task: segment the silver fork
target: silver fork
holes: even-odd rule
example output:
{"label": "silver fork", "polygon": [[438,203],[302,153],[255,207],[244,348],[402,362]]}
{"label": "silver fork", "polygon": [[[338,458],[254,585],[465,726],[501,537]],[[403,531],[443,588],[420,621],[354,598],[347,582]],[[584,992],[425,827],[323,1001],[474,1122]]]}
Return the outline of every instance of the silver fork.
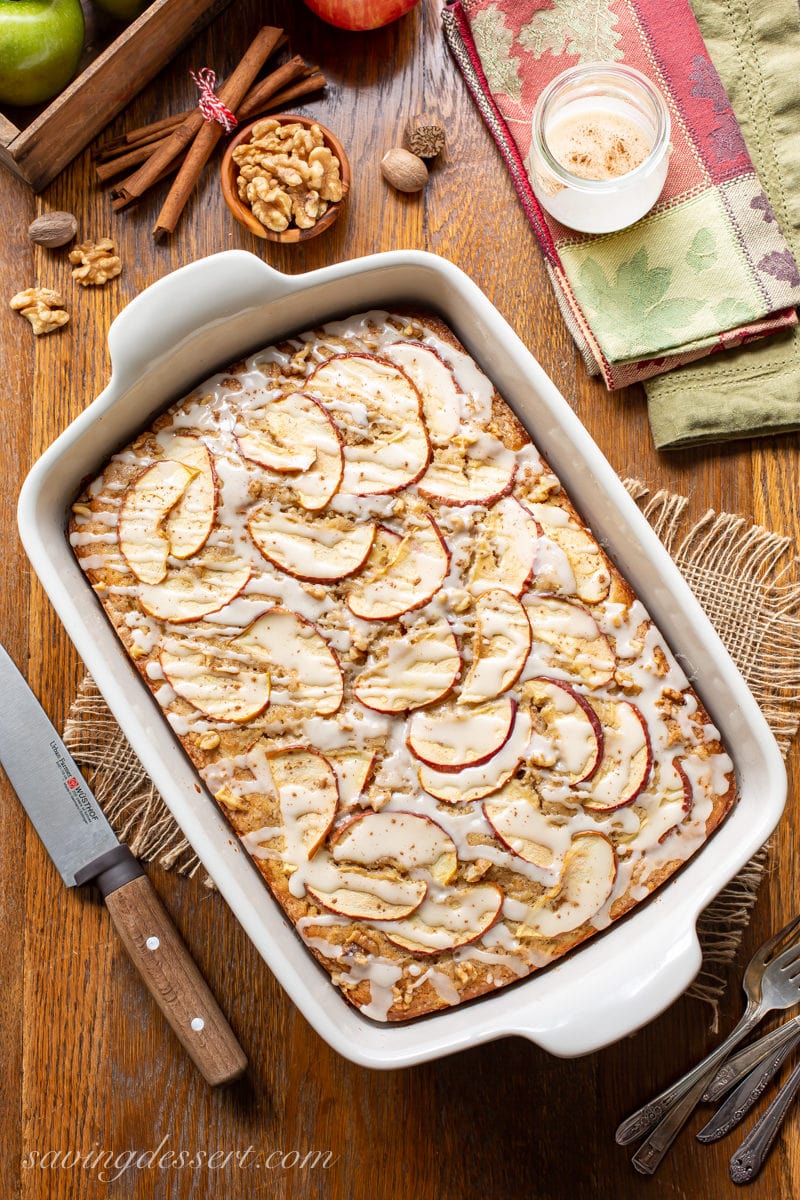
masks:
{"label": "silver fork", "polygon": [[750,1182],[761,1168],[783,1122],[790,1106],[800,1086],[800,1064],[793,1069],[791,1074],[730,1160],[730,1174],[734,1183],[741,1184]]}
{"label": "silver fork", "polygon": [[800,1040],[800,1015],[789,1019],[772,1031],[733,1055],[725,1062],[709,1085],[703,1097],[704,1101],[715,1102],[743,1080],[758,1066],[777,1053],[789,1052]]}
{"label": "silver fork", "polygon": [[[640,1173],[652,1174],[699,1101],[708,1083],[732,1048],[740,1042],[768,1012],[788,1008],[800,1002],[800,915],[798,915],[757,950],[744,972],[743,986],[747,1000],[745,1011],[735,1028],[719,1046],[674,1084],[623,1121],[616,1132],[616,1141],[623,1146],[654,1129],[652,1134],[633,1158],[633,1164]],[[775,953],[788,942],[788,946],[779,953]],[[798,979],[794,975],[792,967],[796,967]]]}
{"label": "silver fork", "polygon": [[792,1023],[795,1033],[790,1037],[785,1037],[779,1046],[767,1054],[751,1068],[738,1085],[722,1103],[709,1121],[696,1135],[698,1141],[705,1143],[715,1141],[729,1133],[744,1117],[762,1095],[800,1039],[796,1017]]}

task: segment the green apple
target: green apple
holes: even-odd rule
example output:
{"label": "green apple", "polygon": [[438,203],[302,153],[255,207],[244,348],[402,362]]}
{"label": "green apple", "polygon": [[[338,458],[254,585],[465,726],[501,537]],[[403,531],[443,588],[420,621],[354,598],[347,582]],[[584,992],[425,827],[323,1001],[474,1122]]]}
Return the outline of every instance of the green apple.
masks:
{"label": "green apple", "polygon": [[84,43],[84,17],[79,0],[0,0],[0,103],[21,106],[37,104],[48,100],[63,89],[76,72]]}
{"label": "green apple", "polygon": [[150,4],[152,0],[94,0],[95,6],[114,18],[121,21],[131,21],[140,15]]}

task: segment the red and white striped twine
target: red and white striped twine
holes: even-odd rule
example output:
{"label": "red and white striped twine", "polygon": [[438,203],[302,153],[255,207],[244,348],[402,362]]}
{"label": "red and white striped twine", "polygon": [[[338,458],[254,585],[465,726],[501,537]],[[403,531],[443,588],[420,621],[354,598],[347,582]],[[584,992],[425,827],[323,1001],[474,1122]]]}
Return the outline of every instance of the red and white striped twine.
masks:
{"label": "red and white striped twine", "polygon": [[231,133],[238,124],[237,118],[221,100],[214,90],[216,85],[216,74],[210,67],[203,67],[197,73],[190,71],[191,76],[199,91],[198,106],[205,120],[219,123],[226,133]]}

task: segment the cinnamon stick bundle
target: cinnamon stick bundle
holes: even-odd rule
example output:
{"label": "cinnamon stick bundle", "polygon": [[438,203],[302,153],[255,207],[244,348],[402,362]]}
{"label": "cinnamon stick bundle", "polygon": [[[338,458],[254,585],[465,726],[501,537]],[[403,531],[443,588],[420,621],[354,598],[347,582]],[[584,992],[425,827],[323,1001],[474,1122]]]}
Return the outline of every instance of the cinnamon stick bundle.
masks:
{"label": "cinnamon stick bundle", "polygon": [[[102,160],[115,157],[138,145],[151,141],[159,140],[175,126],[181,124],[195,109],[191,108],[144,126],[135,128],[105,142],[98,147],[94,153],[94,157]],[[289,41],[286,34],[282,32],[271,52],[274,53]],[[310,68],[308,74],[318,68]]]}
{"label": "cinnamon stick bundle", "polygon": [[[199,176],[223,134],[222,126],[215,122],[206,122],[197,134],[182,166],[169,192],[153,229],[153,235],[156,241],[173,232]],[[302,59],[296,56],[279,68],[253,90],[253,99],[257,106],[262,103],[304,72],[306,65]],[[220,92],[220,98],[233,112],[238,113],[260,66],[248,77],[243,61]]]}
{"label": "cinnamon stick bundle", "polygon": [[[251,101],[256,89],[252,89],[243,102],[238,114],[243,119],[265,114],[272,110],[282,108],[296,99],[326,86],[326,78],[321,72],[317,71],[271,97],[264,97]],[[98,163],[96,167],[96,177],[101,184],[108,183],[136,163],[146,161],[170,133],[168,128],[158,140],[146,144],[137,149],[136,145],[125,153]],[[178,170],[185,157],[184,153],[168,165],[154,182],[154,186]],[[127,201],[112,201],[115,212],[127,207]]]}
{"label": "cinnamon stick bundle", "polygon": [[[168,136],[197,109],[191,108],[144,126],[130,130],[126,134],[105,143],[94,150],[92,158],[101,163],[126,159],[128,163],[140,162],[154,152],[155,146]],[[327,82],[318,67],[306,64],[298,57],[290,61],[302,64],[302,70],[298,69],[299,84],[281,90],[273,96],[272,75],[258,82],[248,92],[236,115],[241,121],[256,116],[286,101],[306,95],[325,86]],[[146,147],[150,148],[140,159],[134,160],[128,157],[135,151]]]}
{"label": "cinnamon stick bundle", "polygon": [[[306,68],[312,72],[294,84],[270,96],[264,95],[265,80],[251,89],[236,114],[242,119],[248,119],[282,107],[301,97],[326,86],[326,78],[322,73],[311,68]],[[134,142],[129,150],[123,145],[116,157],[109,157],[96,165],[96,177],[101,184],[108,183],[132,166],[147,160],[171,133],[169,126],[160,134],[151,134],[152,140],[140,145]],[[160,182],[179,169],[185,155],[181,155],[170,163],[159,175],[154,184]],[[112,205],[116,212],[126,207],[128,202],[116,200]],[[175,123],[179,123],[185,114],[177,114]]]}
{"label": "cinnamon stick bundle", "polygon": [[[192,111],[135,173],[114,188],[112,194],[115,209],[123,208],[140,198],[156,181],[170,164],[197,136],[207,125],[198,107]],[[234,72],[219,91],[220,100],[234,111],[243,98],[259,71],[275,48],[283,33],[282,29],[266,26],[261,28]],[[214,123],[214,127],[221,133],[223,128]],[[188,176],[187,172],[184,176],[184,184]]]}

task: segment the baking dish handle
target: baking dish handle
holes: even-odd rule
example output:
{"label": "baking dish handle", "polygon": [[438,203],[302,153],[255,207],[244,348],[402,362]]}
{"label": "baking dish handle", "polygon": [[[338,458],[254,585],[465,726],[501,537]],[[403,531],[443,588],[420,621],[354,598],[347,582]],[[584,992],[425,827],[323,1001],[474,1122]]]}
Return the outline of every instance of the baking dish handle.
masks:
{"label": "baking dish handle", "polygon": [[249,252],[232,249],[197,260],[166,275],[148,287],[133,299],[114,320],[108,332],[108,342],[115,381],[124,386],[142,376],[164,355],[172,352],[186,338],[196,333],[198,329],[222,322],[241,312],[288,294],[293,288],[293,277],[280,273]]}
{"label": "baking dish handle", "polygon": [[655,1019],[685,991],[697,974],[702,962],[702,953],[695,925],[697,914],[685,921],[680,919],[674,924],[666,910],[654,922],[651,916],[637,927],[634,920],[608,931],[607,937],[625,942],[625,956],[636,965],[636,970],[609,983],[607,956],[601,943],[581,951],[581,977],[570,990],[570,1003],[565,1008],[561,992],[558,1010],[554,1011],[546,1000],[518,1013],[512,1032],[530,1039],[553,1054],[568,1057],[589,1053],[617,1041]]}

